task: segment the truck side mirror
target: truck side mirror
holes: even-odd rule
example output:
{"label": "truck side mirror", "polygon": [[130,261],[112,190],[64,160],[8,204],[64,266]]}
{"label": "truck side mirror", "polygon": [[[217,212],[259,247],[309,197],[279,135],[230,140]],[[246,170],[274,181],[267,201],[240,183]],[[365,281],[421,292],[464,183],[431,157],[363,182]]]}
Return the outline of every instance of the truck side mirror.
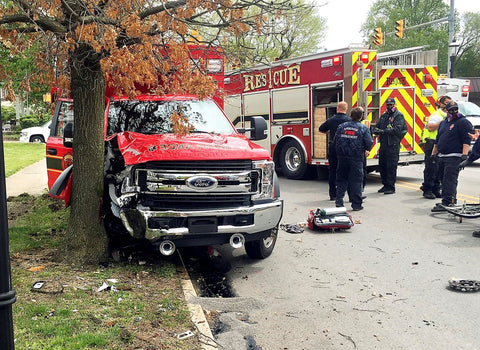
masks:
{"label": "truck side mirror", "polygon": [[264,118],[259,116],[255,116],[250,118],[250,128],[238,128],[237,131],[241,133],[244,133],[251,130],[251,134],[250,139],[254,141],[258,140],[262,140],[266,138],[267,138],[267,124]]}
{"label": "truck side mirror", "polygon": [[267,138],[267,124],[264,118],[259,116],[256,116],[252,117],[250,122],[251,128],[251,135],[250,139],[253,140],[262,140]]}
{"label": "truck side mirror", "polygon": [[70,122],[66,124],[63,131],[63,143],[64,147],[71,148],[72,148],[73,144],[74,124]]}

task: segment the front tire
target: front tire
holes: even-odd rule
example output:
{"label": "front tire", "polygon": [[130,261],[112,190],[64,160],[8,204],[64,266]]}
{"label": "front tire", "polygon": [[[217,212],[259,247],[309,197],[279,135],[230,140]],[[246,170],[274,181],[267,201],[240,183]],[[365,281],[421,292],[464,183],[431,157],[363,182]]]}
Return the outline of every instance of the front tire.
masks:
{"label": "front tire", "polygon": [[30,142],[35,143],[43,143],[45,142],[42,136],[36,135],[35,135],[30,138]]}
{"label": "front tire", "polygon": [[262,239],[253,241],[249,241],[245,243],[245,250],[248,256],[253,259],[265,259],[271,255],[275,246],[278,234],[278,225],[270,230],[270,235]]}
{"label": "front tire", "polygon": [[298,142],[294,140],[290,140],[285,143],[282,149],[280,160],[282,169],[282,173],[289,179],[302,179],[306,177],[308,173],[308,167],[303,150]]}

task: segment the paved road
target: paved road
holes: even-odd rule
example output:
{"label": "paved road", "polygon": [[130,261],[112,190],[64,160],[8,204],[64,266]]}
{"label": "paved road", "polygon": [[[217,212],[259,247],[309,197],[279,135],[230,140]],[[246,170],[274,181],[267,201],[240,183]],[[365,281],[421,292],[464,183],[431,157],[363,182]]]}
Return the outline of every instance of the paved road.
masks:
{"label": "paved road", "polygon": [[[281,231],[274,254],[264,261],[253,261],[244,256],[242,250],[232,251],[222,247],[222,253],[229,256],[232,268],[228,275],[239,298],[213,303],[207,299],[205,307],[221,311],[220,320],[227,325],[217,338],[225,349],[240,349],[237,344],[245,343],[245,339],[253,339],[259,348],[271,350],[280,349],[470,349],[480,349],[478,319],[480,312],[480,293],[459,293],[446,288],[450,277],[480,279],[480,239],[472,236],[472,231],[480,229],[479,220],[464,220],[461,224],[450,214],[432,214],[430,210],[436,201],[423,199],[420,190],[422,166],[400,168],[396,195],[384,195],[376,192],[380,187],[378,175],[369,176],[366,192],[368,196],[363,211],[352,213],[357,225],[345,232],[315,232],[308,230],[301,234],[291,234]],[[281,178],[281,191],[286,204],[282,223],[296,223],[305,221],[309,208],[330,206],[326,181],[294,181]],[[480,169],[477,165],[462,172],[459,190],[464,198],[477,191]],[[465,183],[471,183],[470,188],[464,187]]]}
{"label": "paved road", "polygon": [[38,195],[46,192],[47,186],[47,181],[46,160],[43,159],[35,163],[6,178],[6,188],[7,196],[17,196],[23,193],[26,193],[34,195]]}

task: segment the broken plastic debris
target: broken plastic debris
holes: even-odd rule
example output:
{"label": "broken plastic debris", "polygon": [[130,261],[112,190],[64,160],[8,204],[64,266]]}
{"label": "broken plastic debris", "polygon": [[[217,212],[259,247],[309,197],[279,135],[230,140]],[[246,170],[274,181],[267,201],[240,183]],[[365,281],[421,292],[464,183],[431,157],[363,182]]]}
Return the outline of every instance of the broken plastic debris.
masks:
{"label": "broken plastic debris", "polygon": [[46,281],[38,281],[34,283],[32,287],[32,290],[38,290],[42,288],[44,286],[45,282]]}
{"label": "broken plastic debris", "polygon": [[186,331],[177,335],[177,338],[181,340],[184,339],[188,338],[194,335],[194,333],[193,332],[189,330],[190,331]]}

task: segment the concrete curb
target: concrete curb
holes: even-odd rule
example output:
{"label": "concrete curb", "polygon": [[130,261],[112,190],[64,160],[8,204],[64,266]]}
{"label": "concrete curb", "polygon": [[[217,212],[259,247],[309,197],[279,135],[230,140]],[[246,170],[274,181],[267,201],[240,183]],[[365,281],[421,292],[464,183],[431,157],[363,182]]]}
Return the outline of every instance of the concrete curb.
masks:
{"label": "concrete curb", "polygon": [[197,295],[189,276],[187,272],[184,267],[180,273],[181,283],[187,305],[190,312],[192,321],[195,326],[198,333],[198,339],[200,340],[203,350],[214,350],[218,349],[217,345],[215,341],[209,325],[206,319],[205,315],[201,306],[197,304],[192,302],[191,300],[197,298]]}

